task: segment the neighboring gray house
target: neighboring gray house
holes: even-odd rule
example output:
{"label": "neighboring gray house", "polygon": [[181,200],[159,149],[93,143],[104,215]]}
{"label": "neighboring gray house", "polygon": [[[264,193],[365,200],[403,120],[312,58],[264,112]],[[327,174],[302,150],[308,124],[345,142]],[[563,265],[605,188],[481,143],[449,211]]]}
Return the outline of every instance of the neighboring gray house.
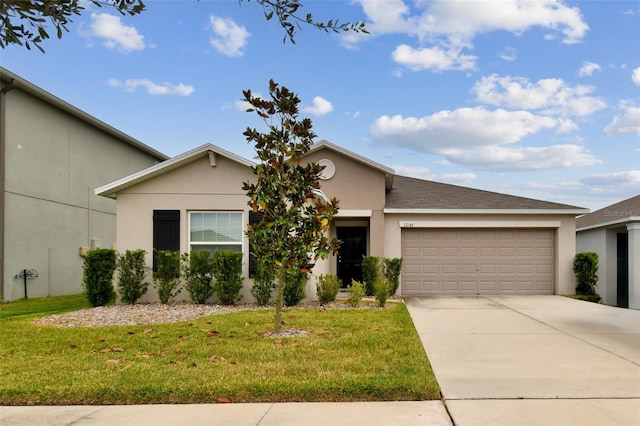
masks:
{"label": "neighboring gray house", "polygon": [[603,299],[605,304],[636,309],[640,309],[640,194],[633,197],[606,207],[576,219],[576,252],[596,252],[599,256],[599,279],[596,291]]}
{"label": "neighboring gray house", "polygon": [[116,241],[115,201],[94,195],[95,188],[120,177],[154,165],[168,157],[54,96],[0,66],[0,294],[3,300],[8,301],[25,297],[23,279],[15,276],[25,269],[36,269],[39,277],[28,280],[28,297],[35,297],[79,293],[82,289],[82,259],[79,254],[81,247],[111,247]]}
{"label": "neighboring gray house", "polygon": [[[575,291],[572,265],[575,252],[575,217],[589,211],[578,207],[479,190],[395,175],[394,170],[327,141],[319,141],[304,158],[324,166],[320,188],[326,196],[340,199],[340,211],[331,224],[330,233],[342,241],[339,253],[315,264],[313,274],[337,274],[344,286],[362,277],[362,255],[404,258],[399,294],[404,296],[502,294],[569,294]],[[241,182],[253,180],[252,162],[213,145],[207,144],[137,173],[129,175],[96,189],[96,194],[117,199],[117,242],[119,250],[146,249],[148,266],[152,265],[153,250],[216,250],[222,248],[240,251],[245,254],[243,300],[250,300],[251,276],[248,241],[245,232],[252,217]],[[308,296],[315,296],[315,280],[311,279],[307,291]],[[151,289],[144,300],[155,301],[155,290]]]}

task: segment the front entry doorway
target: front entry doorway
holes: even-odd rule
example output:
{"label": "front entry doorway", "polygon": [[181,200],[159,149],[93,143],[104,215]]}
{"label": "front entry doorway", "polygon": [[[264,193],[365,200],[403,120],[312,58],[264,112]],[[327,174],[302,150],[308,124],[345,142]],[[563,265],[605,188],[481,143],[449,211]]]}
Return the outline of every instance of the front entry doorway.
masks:
{"label": "front entry doorway", "polygon": [[342,241],[338,254],[337,265],[337,273],[338,277],[341,281],[342,288],[345,288],[351,284],[352,280],[362,281],[362,258],[367,254],[367,227],[363,226],[355,226],[351,227],[337,227],[337,238]]}

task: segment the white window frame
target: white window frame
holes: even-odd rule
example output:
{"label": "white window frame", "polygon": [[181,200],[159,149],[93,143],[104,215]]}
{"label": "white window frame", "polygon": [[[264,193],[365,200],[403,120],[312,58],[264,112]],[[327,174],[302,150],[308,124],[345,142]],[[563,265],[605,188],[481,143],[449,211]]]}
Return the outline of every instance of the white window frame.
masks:
{"label": "white window frame", "polygon": [[[244,215],[243,211],[229,210],[192,210],[188,212],[188,250],[191,251],[193,246],[213,246],[211,247],[220,246],[237,246],[241,249],[239,251],[244,254],[244,235],[245,231],[244,220]],[[240,216],[240,241],[236,242],[230,241],[221,242],[209,241],[192,241],[191,235],[192,233],[192,214],[236,214]]]}

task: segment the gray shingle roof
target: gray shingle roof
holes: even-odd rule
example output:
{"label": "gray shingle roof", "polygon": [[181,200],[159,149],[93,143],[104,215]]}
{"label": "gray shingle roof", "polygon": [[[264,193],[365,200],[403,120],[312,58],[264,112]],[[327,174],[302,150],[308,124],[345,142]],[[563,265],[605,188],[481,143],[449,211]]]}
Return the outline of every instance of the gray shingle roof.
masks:
{"label": "gray shingle roof", "polygon": [[584,208],[568,205],[526,198],[470,188],[396,175],[394,179],[393,189],[387,192],[386,199],[386,209],[429,210],[534,210],[585,210]]}
{"label": "gray shingle roof", "polygon": [[626,219],[632,217],[640,217],[640,195],[638,195],[616,203],[580,217],[576,219],[576,228],[592,227],[607,223],[624,221]]}

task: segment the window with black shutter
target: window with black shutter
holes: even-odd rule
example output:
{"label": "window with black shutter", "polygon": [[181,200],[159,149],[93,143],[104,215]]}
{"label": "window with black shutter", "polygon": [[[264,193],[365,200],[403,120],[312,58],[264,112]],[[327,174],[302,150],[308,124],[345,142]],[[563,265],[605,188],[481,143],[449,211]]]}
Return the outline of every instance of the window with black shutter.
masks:
{"label": "window with black shutter", "polygon": [[153,272],[157,271],[157,252],[163,250],[180,251],[180,210],[153,210]]}

